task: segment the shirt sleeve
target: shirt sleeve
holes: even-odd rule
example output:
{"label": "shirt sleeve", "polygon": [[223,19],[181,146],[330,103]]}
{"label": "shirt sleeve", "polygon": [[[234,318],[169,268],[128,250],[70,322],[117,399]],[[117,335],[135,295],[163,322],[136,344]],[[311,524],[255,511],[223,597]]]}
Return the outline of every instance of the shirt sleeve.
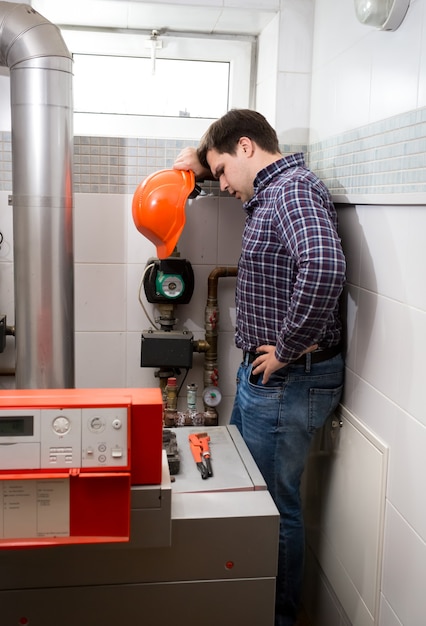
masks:
{"label": "shirt sleeve", "polygon": [[276,343],[276,357],[283,363],[291,362],[310,346],[321,341],[327,323],[335,314],[345,280],[346,264],[337,229],[337,220],[336,213],[327,189],[320,181],[314,182],[302,178],[290,182],[282,188],[282,196],[278,200],[275,218],[278,237],[286,247],[294,261],[295,271],[294,284],[291,299]]}

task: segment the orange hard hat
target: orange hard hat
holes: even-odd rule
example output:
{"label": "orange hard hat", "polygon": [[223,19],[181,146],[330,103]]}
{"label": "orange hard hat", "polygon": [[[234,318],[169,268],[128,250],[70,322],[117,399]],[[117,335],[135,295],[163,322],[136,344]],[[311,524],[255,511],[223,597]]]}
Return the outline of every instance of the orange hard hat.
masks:
{"label": "orange hard hat", "polygon": [[185,204],[188,197],[195,189],[195,177],[194,172],[174,169],[164,169],[150,175],[141,182],[134,193],[132,207],[133,219],[137,229],[157,247],[157,254],[160,259],[165,259],[171,255],[183,230],[185,223]]}

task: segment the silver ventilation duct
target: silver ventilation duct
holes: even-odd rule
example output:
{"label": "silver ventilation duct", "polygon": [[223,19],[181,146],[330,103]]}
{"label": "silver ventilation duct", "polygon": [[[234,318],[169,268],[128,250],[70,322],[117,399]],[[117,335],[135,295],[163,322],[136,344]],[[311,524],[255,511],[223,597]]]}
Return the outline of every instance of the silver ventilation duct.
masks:
{"label": "silver ventilation duct", "polygon": [[72,58],[63,40],[59,29],[28,5],[0,1],[0,65],[10,68],[12,128],[13,210],[16,361],[16,388],[65,388],[74,386],[74,295],[72,163],[73,153]]}

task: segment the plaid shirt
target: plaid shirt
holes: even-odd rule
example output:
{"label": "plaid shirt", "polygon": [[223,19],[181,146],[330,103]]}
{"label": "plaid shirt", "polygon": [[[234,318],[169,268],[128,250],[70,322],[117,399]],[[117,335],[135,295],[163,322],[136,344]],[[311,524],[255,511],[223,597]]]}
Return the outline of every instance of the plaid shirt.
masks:
{"label": "plaid shirt", "polygon": [[237,312],[236,345],[244,350],[253,351],[262,344],[276,345],[276,357],[285,364],[294,360],[307,348],[316,343],[321,347],[329,347],[338,343],[341,337],[341,324],[338,313],[338,301],[344,284],[346,264],[337,231],[337,217],[328,188],[305,166],[303,154],[299,153],[278,160],[259,172],[254,182],[254,195],[244,206],[247,216],[242,242],[242,251],[238,266],[236,297]]}

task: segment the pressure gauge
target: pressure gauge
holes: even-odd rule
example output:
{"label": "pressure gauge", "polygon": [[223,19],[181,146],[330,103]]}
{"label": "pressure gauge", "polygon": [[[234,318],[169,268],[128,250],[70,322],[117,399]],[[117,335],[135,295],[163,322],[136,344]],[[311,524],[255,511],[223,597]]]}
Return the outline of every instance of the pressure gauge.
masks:
{"label": "pressure gauge", "polygon": [[216,407],[221,401],[222,395],[218,387],[212,386],[208,386],[210,387],[205,388],[203,392],[203,400],[206,406],[212,407]]}

